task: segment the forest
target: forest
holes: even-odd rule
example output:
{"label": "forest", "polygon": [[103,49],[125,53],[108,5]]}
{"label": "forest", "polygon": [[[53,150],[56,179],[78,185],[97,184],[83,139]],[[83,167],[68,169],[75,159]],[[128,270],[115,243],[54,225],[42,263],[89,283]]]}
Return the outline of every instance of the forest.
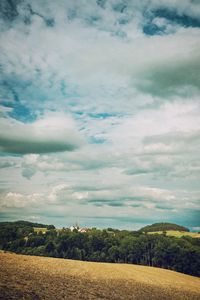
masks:
{"label": "forest", "polygon": [[[161,234],[150,234],[141,230],[136,231],[120,230],[109,228],[101,230],[94,228],[88,230],[87,232],[81,233],[76,230],[71,231],[67,228],[57,229],[52,225],[47,225],[21,221],[17,222],[8,222],[0,223],[0,249],[2,250],[29,255],[44,256],[87,261],[137,264],[141,265],[158,267],[172,270],[196,276],[200,276],[200,239],[186,236],[180,238],[167,236],[165,231]],[[47,228],[47,232],[37,231],[33,230],[36,228]]]}

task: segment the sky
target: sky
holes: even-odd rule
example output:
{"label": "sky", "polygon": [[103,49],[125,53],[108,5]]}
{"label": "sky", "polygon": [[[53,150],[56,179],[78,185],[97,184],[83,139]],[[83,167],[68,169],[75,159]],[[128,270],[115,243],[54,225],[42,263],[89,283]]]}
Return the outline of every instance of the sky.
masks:
{"label": "sky", "polygon": [[200,227],[200,0],[194,0],[57,0],[0,0],[0,221],[26,220],[65,227],[78,223],[82,226],[105,228],[110,227],[135,230],[145,225],[157,222],[172,222],[194,229]]}

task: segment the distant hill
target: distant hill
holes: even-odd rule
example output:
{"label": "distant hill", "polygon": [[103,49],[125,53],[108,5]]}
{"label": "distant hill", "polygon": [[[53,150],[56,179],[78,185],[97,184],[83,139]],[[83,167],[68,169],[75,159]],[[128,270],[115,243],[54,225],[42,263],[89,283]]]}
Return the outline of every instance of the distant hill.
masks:
{"label": "distant hill", "polygon": [[140,229],[141,232],[149,232],[164,231],[173,230],[178,231],[182,231],[189,232],[189,229],[187,228],[186,227],[171,223],[155,223],[151,225],[148,225]]}
{"label": "distant hill", "polygon": [[8,222],[0,222],[0,227],[3,228],[1,227],[13,228],[11,227],[16,228],[20,228],[27,227],[34,228],[32,227],[41,228],[46,228],[51,227],[51,229],[53,229],[56,227],[53,225],[49,225],[38,223],[31,222],[27,221],[19,220],[20,221]]}

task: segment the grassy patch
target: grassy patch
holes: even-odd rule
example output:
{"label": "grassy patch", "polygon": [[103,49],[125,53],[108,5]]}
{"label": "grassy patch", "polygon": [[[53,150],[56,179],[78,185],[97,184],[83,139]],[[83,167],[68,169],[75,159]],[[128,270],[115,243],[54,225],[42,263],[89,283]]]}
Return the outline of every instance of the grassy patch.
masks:
{"label": "grassy patch", "polygon": [[[193,238],[200,238],[200,233],[192,232],[178,231],[172,230],[168,230],[170,231],[166,231],[166,235],[169,236],[181,237],[184,236],[189,236]],[[148,234],[161,234],[164,232],[162,231],[157,231],[153,232],[148,232]]]}
{"label": "grassy patch", "polygon": [[48,230],[49,229],[45,228],[34,227],[33,230],[34,228],[34,232],[39,233],[40,232],[45,234]]}

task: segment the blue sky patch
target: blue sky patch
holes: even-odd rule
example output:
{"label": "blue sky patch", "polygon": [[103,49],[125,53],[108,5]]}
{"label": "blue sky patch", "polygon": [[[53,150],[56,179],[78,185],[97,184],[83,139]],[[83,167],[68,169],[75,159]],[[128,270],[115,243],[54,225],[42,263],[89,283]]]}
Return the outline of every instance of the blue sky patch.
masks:
{"label": "blue sky patch", "polygon": [[182,25],[184,27],[200,27],[200,19],[192,17],[189,16],[184,14],[182,15],[177,14],[177,12],[172,10],[161,9],[154,11],[154,16],[157,17],[165,18],[165,19],[170,21],[176,24]]}

